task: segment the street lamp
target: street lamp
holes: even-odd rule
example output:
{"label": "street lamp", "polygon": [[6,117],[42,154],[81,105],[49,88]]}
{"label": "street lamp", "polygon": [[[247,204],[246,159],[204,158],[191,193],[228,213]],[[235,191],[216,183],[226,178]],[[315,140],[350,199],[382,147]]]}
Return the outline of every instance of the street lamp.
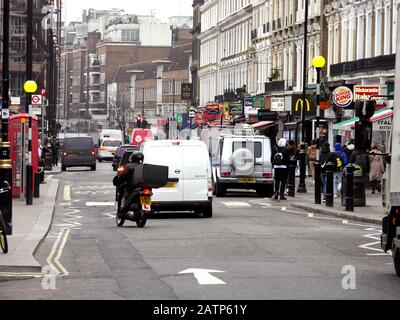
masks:
{"label": "street lamp", "polygon": [[312,63],[317,72],[317,93],[316,97],[317,107],[316,126],[317,130],[316,134],[317,144],[317,150],[315,166],[315,204],[321,204],[321,167],[320,160],[320,104],[321,84],[320,86],[321,78],[321,71],[324,66],[326,62],[324,56],[317,56],[313,59]]}
{"label": "street lamp", "polygon": [[[33,205],[33,194],[32,185],[33,177],[32,154],[32,118],[33,117],[29,116],[29,131],[28,152],[29,156],[28,157],[28,162],[26,166],[26,205]],[[38,87],[35,81],[29,80],[24,83],[24,90],[27,94],[27,101],[26,105],[29,107],[31,103],[31,98],[33,93],[37,92]],[[30,110],[26,110],[28,114]]]}

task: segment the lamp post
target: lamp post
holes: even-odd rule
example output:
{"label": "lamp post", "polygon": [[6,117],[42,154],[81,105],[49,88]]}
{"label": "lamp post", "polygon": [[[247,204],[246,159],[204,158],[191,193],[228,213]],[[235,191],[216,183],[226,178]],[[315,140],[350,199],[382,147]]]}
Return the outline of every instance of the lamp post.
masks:
{"label": "lamp post", "polygon": [[306,140],[305,117],[306,94],[307,68],[307,52],[308,22],[308,0],[303,1],[305,5],[304,30],[304,39],[303,56],[304,54],[303,61],[303,83],[302,102],[301,118],[302,126],[301,135],[300,158],[300,173],[299,186],[297,192],[300,193],[307,193],[306,185],[305,181],[306,173]]}
{"label": "lamp post", "polygon": [[[26,166],[26,205],[33,205],[33,176],[32,153],[32,118],[33,117],[29,116],[28,133],[28,162]],[[24,90],[27,94],[28,101],[27,102],[28,110],[30,105],[31,95],[37,91],[38,87],[35,81],[29,80],[24,85]]]}
{"label": "lamp post", "polygon": [[316,124],[317,132],[316,131],[317,149],[315,167],[315,204],[321,204],[321,175],[320,152],[320,104],[321,84],[320,86],[321,78],[321,71],[325,64],[325,58],[322,56],[317,56],[313,59],[312,63],[317,72],[317,92],[316,96],[317,108]]}
{"label": "lamp post", "polygon": [[[0,181],[1,185],[6,180],[12,187],[12,166],[10,156],[10,146],[8,134],[9,120],[9,55],[10,7],[10,1],[4,1],[3,4],[3,56],[2,54],[3,62],[2,74],[3,76],[2,82],[3,86],[2,95],[2,103],[1,118],[2,124],[1,131],[0,152]],[[6,226],[6,235],[12,235],[12,193],[8,192],[6,197],[4,197],[0,203],[0,207],[2,210],[3,216]]]}

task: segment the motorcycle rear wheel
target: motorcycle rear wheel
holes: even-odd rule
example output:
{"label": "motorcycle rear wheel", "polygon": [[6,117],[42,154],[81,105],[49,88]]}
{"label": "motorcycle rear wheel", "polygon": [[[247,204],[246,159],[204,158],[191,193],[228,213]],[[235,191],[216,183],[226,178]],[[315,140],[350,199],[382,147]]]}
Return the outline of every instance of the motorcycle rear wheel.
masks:
{"label": "motorcycle rear wheel", "polygon": [[140,214],[138,214],[138,216],[136,220],[136,223],[138,228],[142,228],[146,225],[147,219],[145,216],[145,213],[141,210],[140,209]]}

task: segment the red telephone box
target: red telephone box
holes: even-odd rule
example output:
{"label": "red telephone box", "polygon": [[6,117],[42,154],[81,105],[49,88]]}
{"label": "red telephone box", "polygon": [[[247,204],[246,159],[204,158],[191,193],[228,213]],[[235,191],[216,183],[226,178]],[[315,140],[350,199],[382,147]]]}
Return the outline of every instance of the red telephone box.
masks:
{"label": "red telephone box", "polygon": [[[10,151],[10,155],[12,163],[13,184],[12,189],[14,198],[18,198],[23,194],[21,186],[25,185],[26,177],[26,166],[28,162],[29,153],[28,152],[29,130],[29,117],[32,117],[32,159],[33,173],[38,172],[38,118],[35,116],[23,113],[12,116],[9,119],[9,131]],[[32,182],[32,191],[34,188],[34,176]]]}

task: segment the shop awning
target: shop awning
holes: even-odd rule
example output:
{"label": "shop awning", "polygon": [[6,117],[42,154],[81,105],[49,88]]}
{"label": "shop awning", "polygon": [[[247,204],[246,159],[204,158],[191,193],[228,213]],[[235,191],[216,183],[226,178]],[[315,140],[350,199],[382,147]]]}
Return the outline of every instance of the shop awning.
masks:
{"label": "shop awning", "polygon": [[[358,116],[354,118],[350,119],[339,123],[333,126],[334,131],[335,130],[344,131],[352,131],[355,126],[355,123],[359,121],[359,120]],[[382,109],[380,110],[375,112],[374,116],[370,119],[370,122],[374,122],[382,120],[393,116],[393,110],[391,109]]]}
{"label": "shop awning", "polygon": [[255,129],[259,129],[257,130],[263,129],[275,124],[275,122],[273,121],[262,121],[251,125],[252,128]]}

